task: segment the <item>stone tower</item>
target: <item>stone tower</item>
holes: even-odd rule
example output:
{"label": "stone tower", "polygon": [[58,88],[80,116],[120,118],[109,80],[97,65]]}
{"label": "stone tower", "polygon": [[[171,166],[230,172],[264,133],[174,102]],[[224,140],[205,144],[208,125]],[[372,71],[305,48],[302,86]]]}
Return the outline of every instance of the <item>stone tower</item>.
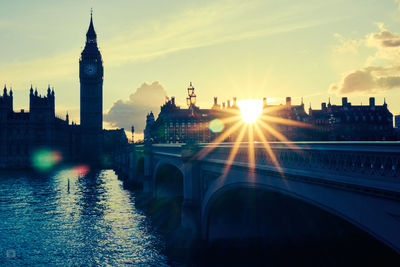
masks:
{"label": "stone tower", "polygon": [[100,157],[102,150],[103,136],[102,138],[103,104],[103,75],[104,69],[101,54],[97,46],[97,36],[93,24],[92,13],[91,15],[90,24],[86,36],[86,42],[85,47],[81,54],[79,62],[80,90],[80,121],[82,132],[82,158],[90,162],[99,163]]}

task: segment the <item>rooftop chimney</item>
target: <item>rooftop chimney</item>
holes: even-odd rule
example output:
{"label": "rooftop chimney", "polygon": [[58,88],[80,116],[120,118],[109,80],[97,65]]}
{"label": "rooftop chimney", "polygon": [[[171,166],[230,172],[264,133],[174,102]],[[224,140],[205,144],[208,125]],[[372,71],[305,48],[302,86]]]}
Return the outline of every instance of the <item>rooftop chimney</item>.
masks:
{"label": "rooftop chimney", "polygon": [[324,110],[326,109],[326,103],[324,102],[322,103],[321,104],[321,109]]}
{"label": "rooftop chimney", "polygon": [[291,97],[286,97],[286,104],[287,106],[291,106]]}
{"label": "rooftop chimney", "polygon": [[348,102],[347,97],[343,97],[342,100],[342,106],[347,106],[348,104]]}
{"label": "rooftop chimney", "polygon": [[171,102],[174,106],[175,104],[175,97],[171,97]]}
{"label": "rooftop chimney", "polygon": [[267,99],[265,96],[263,99],[263,105],[264,107],[267,106]]}
{"label": "rooftop chimney", "polygon": [[376,106],[375,105],[375,98],[374,97],[370,97],[369,99],[369,103],[370,107]]}
{"label": "rooftop chimney", "polygon": [[217,105],[217,97],[214,97],[214,105]]}

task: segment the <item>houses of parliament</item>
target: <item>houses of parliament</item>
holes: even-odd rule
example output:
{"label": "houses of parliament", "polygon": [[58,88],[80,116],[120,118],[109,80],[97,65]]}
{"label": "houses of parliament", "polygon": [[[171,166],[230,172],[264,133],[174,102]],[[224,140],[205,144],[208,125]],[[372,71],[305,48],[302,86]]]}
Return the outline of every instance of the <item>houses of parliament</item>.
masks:
{"label": "houses of parliament", "polygon": [[49,149],[57,151],[61,154],[64,161],[82,161],[95,165],[101,162],[104,148],[104,139],[109,140],[111,135],[119,135],[126,138],[123,130],[109,131],[103,130],[102,123],[103,74],[104,70],[102,57],[97,45],[97,36],[94,28],[92,14],[86,37],[86,43],[79,60],[80,94],[80,125],[69,122],[68,113],[65,119],[60,118],[55,115],[55,90],[49,87],[43,96],[31,87],[29,91],[29,112],[21,111],[16,113],[13,108],[13,92],[5,86],[0,101],[0,168],[21,168],[30,167],[32,154],[41,149]]}

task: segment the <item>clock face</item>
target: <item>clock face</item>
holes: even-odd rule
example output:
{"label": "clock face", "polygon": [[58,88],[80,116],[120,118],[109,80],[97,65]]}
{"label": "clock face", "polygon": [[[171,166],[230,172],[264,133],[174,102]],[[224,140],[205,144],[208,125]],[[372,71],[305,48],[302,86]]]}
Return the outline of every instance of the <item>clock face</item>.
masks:
{"label": "clock face", "polygon": [[89,64],[84,67],[84,72],[88,75],[92,75],[96,74],[97,70],[96,66],[92,64]]}

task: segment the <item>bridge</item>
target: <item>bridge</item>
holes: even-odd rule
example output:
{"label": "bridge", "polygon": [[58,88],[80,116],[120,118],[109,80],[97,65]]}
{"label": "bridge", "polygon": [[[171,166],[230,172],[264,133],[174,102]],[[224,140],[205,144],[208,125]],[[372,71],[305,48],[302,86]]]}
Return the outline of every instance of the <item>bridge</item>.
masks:
{"label": "bridge", "polygon": [[[316,210],[329,218],[320,224],[316,218],[317,228],[325,228],[326,233],[330,232],[335,226],[329,222],[335,218],[375,238],[400,253],[400,142],[281,142],[257,143],[187,144],[161,144],[131,145],[114,156],[115,170],[129,181],[142,184],[144,192],[155,198],[170,197],[182,197],[181,225],[194,230],[202,240],[217,240],[221,238],[240,238],[261,235],[271,238],[284,227],[292,229],[291,233],[303,238],[308,236],[316,227],[307,223],[308,210]],[[265,214],[260,216],[248,209],[240,208],[239,202],[234,198],[241,198],[241,203],[246,202],[248,196],[254,199],[253,205],[263,205],[270,215],[283,218],[272,223]],[[223,207],[233,202],[237,208],[227,209]],[[267,223],[272,231],[263,228]],[[293,202],[300,207],[294,208]],[[293,228],[292,224],[301,225]],[[229,227],[225,225],[228,221]]]}

